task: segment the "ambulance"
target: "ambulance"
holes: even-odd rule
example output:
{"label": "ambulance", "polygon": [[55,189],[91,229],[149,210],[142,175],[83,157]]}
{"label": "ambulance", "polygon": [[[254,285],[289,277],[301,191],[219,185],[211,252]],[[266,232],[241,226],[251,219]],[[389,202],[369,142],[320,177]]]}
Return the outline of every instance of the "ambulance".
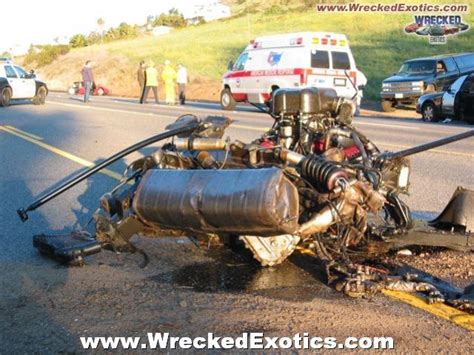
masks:
{"label": "ambulance", "polygon": [[362,95],[360,88],[366,85],[367,80],[363,73],[358,70],[345,35],[325,32],[300,32],[260,37],[252,40],[234,63],[229,63],[228,72],[224,74],[220,101],[223,109],[228,110],[233,110],[237,102],[268,103],[271,98],[272,92],[280,88],[303,87],[334,88],[339,96],[355,100],[359,106]]}

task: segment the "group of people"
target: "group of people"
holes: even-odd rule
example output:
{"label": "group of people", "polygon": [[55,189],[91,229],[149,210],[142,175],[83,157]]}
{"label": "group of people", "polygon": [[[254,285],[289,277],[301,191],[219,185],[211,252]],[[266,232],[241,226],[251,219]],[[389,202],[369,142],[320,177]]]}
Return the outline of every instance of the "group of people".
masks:
{"label": "group of people", "polygon": [[[179,103],[184,106],[186,98],[185,92],[188,81],[187,70],[182,64],[178,64],[178,69],[176,70],[173,68],[170,61],[166,60],[163,70],[161,74],[161,78],[164,82],[165,86],[165,104],[176,105],[175,95],[176,97],[176,83],[178,88]],[[159,80],[158,71],[155,67],[155,63],[151,60],[146,64],[144,60],[139,63],[139,67],[137,71],[137,78],[140,89],[140,104],[146,103],[150,90],[154,93],[155,103],[159,104],[158,93],[158,86]],[[94,82],[94,78],[92,70],[92,64],[89,59],[85,64],[81,71],[82,80],[84,84],[84,102],[90,101],[90,93]]]}
{"label": "group of people", "polygon": [[[161,76],[162,81],[163,79],[165,90],[165,103],[171,105],[176,105],[175,95],[176,97],[176,84],[178,88],[179,103],[184,106],[186,98],[185,94],[186,86],[188,81],[187,70],[182,64],[178,64],[178,69],[176,70],[173,68],[170,61],[166,59]],[[146,104],[150,90],[153,92],[155,103],[159,104],[158,91],[159,75],[154,63],[151,59],[148,63],[141,61],[137,70],[137,80],[140,87],[140,104]]]}

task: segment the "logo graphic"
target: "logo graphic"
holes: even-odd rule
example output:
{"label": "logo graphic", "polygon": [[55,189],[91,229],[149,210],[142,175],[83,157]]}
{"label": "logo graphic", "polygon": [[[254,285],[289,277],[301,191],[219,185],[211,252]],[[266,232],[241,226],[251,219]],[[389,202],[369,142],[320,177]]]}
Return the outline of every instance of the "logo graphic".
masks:
{"label": "logo graphic", "polygon": [[280,53],[276,52],[270,52],[270,53],[267,60],[270,65],[273,66],[277,65],[280,61],[283,53],[281,51]]}
{"label": "logo graphic", "polygon": [[430,44],[443,44],[447,43],[447,37],[449,36],[456,35],[468,31],[470,26],[462,22],[462,17],[458,15],[445,15],[441,16],[431,15],[415,15],[413,23],[407,25],[404,30],[409,34],[414,34],[418,36],[426,36],[428,39]]}

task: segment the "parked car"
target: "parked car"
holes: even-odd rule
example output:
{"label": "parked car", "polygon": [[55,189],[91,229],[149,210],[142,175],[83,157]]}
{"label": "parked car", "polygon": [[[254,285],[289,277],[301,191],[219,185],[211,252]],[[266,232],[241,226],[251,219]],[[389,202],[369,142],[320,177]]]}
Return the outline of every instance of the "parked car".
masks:
{"label": "parked car", "polygon": [[439,119],[447,117],[464,121],[474,124],[474,73],[468,75],[464,75],[459,78],[444,92],[438,92],[424,95],[419,98],[417,104],[417,112],[421,114],[424,121],[431,122],[439,121]]}
{"label": "parked car", "polygon": [[24,69],[17,65],[13,64],[11,60],[3,58],[0,58],[0,107],[5,107],[10,105],[12,99],[32,99],[33,104],[40,105],[44,104],[48,93],[47,85],[43,82],[37,79],[33,71],[27,73]]}
{"label": "parked car", "polygon": [[463,75],[474,72],[474,52],[472,53],[466,53],[413,59],[405,61],[398,72],[383,81],[380,95],[381,99],[382,109],[387,112],[395,111],[397,104],[411,105],[415,104],[418,98],[426,93],[440,91],[444,91],[457,79]]}
{"label": "parked car", "polygon": [[[80,81],[76,81],[78,82],[74,82],[72,86],[68,89],[68,93],[71,95],[84,95],[85,91],[84,82]],[[96,85],[94,82],[93,85],[91,89],[91,94],[94,95],[99,96],[108,95],[109,93],[109,89],[102,85]]]}

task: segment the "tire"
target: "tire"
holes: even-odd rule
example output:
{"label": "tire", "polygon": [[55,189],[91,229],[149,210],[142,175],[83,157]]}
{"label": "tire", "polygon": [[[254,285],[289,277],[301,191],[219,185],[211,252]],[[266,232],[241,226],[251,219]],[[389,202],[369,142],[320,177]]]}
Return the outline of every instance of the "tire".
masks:
{"label": "tire", "polygon": [[33,99],[33,104],[38,105],[44,105],[45,101],[46,101],[47,91],[45,87],[43,86],[41,86],[38,90],[35,97]]}
{"label": "tire", "polygon": [[393,101],[389,100],[382,100],[381,102],[382,110],[385,112],[394,112],[396,109],[395,104]]}
{"label": "tire", "polygon": [[361,113],[361,109],[360,105],[356,105],[356,108],[354,113],[354,117],[360,117]]}
{"label": "tire", "polygon": [[12,93],[11,89],[8,87],[6,87],[2,89],[0,93],[0,107],[9,107],[12,94]]}
{"label": "tire", "polygon": [[428,103],[423,104],[421,111],[423,121],[428,122],[437,122],[439,119],[438,111],[435,105],[431,102],[426,102]]}
{"label": "tire", "polygon": [[97,95],[99,96],[103,96],[105,93],[104,89],[100,87],[97,89]]}
{"label": "tire", "polygon": [[221,91],[221,96],[220,101],[221,105],[224,110],[234,110],[236,106],[236,102],[232,95],[230,90],[227,88],[226,88]]}

